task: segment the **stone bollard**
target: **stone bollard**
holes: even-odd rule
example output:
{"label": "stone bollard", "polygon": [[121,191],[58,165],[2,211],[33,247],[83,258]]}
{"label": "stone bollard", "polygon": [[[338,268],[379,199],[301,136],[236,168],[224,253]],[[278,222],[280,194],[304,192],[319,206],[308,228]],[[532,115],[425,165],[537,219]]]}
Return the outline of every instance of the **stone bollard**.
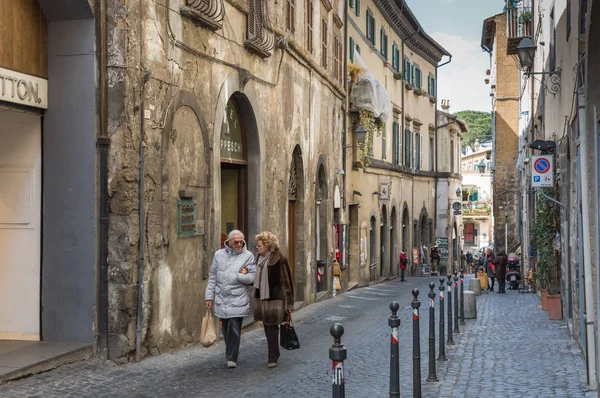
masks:
{"label": "stone bollard", "polygon": [[469,282],[469,288],[468,290],[472,292],[477,296],[482,295],[481,286],[480,280],[476,278],[472,278]]}
{"label": "stone bollard", "polygon": [[476,294],[471,291],[464,291],[464,309],[465,319],[476,319],[477,317],[476,298]]}
{"label": "stone bollard", "polygon": [[338,323],[334,323],[330,328],[330,333],[334,339],[334,343],[329,350],[329,356],[332,363],[332,398],[345,398],[345,389],[344,370],[343,363],[347,356],[346,349],[341,343],[341,338],[344,332],[344,329],[342,325]]}

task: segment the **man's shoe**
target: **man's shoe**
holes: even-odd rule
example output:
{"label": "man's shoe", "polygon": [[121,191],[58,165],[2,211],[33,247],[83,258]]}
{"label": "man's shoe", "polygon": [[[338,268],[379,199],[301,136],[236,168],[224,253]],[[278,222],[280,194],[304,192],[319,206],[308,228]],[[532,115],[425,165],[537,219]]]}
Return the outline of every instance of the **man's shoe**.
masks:
{"label": "man's shoe", "polygon": [[236,362],[232,361],[227,361],[227,367],[231,369],[232,368],[236,368]]}
{"label": "man's shoe", "polygon": [[271,368],[273,368],[277,366],[277,365],[276,361],[275,363],[268,363],[268,367]]}

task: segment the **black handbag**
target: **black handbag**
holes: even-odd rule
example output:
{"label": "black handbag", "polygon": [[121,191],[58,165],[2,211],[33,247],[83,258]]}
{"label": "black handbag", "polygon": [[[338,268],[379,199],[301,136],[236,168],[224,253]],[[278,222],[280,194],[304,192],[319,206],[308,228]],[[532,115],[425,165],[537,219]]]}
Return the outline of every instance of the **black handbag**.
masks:
{"label": "black handbag", "polygon": [[300,349],[300,345],[298,337],[294,327],[293,327],[291,318],[291,314],[287,314],[286,322],[280,324],[280,346],[288,350]]}

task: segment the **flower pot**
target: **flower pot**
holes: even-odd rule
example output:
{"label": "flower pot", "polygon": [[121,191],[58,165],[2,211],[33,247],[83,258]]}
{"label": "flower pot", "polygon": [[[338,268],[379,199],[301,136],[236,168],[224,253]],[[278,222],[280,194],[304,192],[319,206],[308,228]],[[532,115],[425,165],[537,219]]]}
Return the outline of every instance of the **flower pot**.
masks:
{"label": "flower pot", "polygon": [[542,310],[547,311],[548,309],[548,302],[547,289],[543,288],[541,288],[540,291],[541,296],[541,300]]}
{"label": "flower pot", "polygon": [[489,84],[490,80],[491,79],[485,79],[485,84]]}
{"label": "flower pot", "polygon": [[547,295],[547,302],[548,314],[549,320],[562,320],[562,310],[561,299],[560,295]]}

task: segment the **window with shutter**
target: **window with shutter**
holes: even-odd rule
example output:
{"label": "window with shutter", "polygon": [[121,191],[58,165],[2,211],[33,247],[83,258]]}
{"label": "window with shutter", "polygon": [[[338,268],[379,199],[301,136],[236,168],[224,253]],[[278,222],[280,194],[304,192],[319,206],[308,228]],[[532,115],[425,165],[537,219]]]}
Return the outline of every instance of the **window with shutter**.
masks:
{"label": "window with shutter", "polygon": [[355,52],[354,40],[351,36],[349,39],[349,54],[350,62],[353,63],[354,61],[354,50]]}
{"label": "window with shutter", "polygon": [[422,86],[422,72],[420,68],[419,67],[415,67],[415,81],[414,83],[416,87],[420,89]]}
{"label": "window with shutter", "polygon": [[250,52],[254,53],[264,58],[269,57],[274,47],[275,42],[273,33],[268,21],[267,2],[266,0],[248,0],[247,31],[247,38],[243,46]]}
{"label": "window with shutter", "polygon": [[355,14],[356,16],[360,16],[360,10],[361,6],[360,4],[360,0],[356,0],[355,7]]}
{"label": "window with shutter", "polygon": [[404,73],[404,80],[408,82],[410,82],[411,78],[411,72],[410,74],[411,69],[411,65],[408,58],[405,58],[404,61],[403,69]]}
{"label": "window with shutter", "polygon": [[352,8],[354,7],[354,0],[349,0],[349,7]]}
{"label": "window with shutter", "polygon": [[343,84],[344,75],[343,64],[343,47],[341,39],[338,38],[338,50],[337,48],[338,54],[338,83]]}
{"label": "window with shutter", "polygon": [[404,165],[408,168],[410,168],[411,164],[411,133],[409,129],[407,129],[409,128],[405,129],[404,148],[405,149],[404,154]]}
{"label": "window with shutter", "polygon": [[392,141],[393,149],[392,151],[393,155],[392,161],[394,165],[398,165],[399,163],[399,127],[398,122],[394,119],[393,126],[393,143]]}
{"label": "window with shutter", "polygon": [[392,46],[392,68],[397,71],[399,70],[399,66],[398,47],[396,43],[394,42]]}
{"label": "window with shutter", "polygon": [[415,133],[415,158],[416,156],[415,167],[418,170],[422,169],[421,168],[422,148],[421,136],[418,132],[416,135]]}
{"label": "window with shutter", "polygon": [[322,43],[321,66],[326,69],[327,69],[328,64],[327,63],[327,54],[328,56],[327,49],[328,45],[327,41],[328,31],[328,25],[326,20],[322,18],[321,36],[322,34]]}
{"label": "window with shutter", "polygon": [[416,81],[415,72],[415,66],[416,65],[412,64],[410,66],[410,81],[413,86],[415,85],[415,79]]}
{"label": "window with shutter", "polygon": [[308,52],[312,54],[314,50],[313,47],[313,23],[314,7],[313,0],[306,0],[306,24],[307,28],[306,33],[306,48]]}
{"label": "window with shutter", "polygon": [[294,35],[295,31],[295,1],[297,0],[287,0],[286,15],[286,25],[288,32],[292,35]]}
{"label": "window with shutter", "polygon": [[385,123],[384,123],[382,127],[382,160],[386,160],[387,158],[387,127]]}

